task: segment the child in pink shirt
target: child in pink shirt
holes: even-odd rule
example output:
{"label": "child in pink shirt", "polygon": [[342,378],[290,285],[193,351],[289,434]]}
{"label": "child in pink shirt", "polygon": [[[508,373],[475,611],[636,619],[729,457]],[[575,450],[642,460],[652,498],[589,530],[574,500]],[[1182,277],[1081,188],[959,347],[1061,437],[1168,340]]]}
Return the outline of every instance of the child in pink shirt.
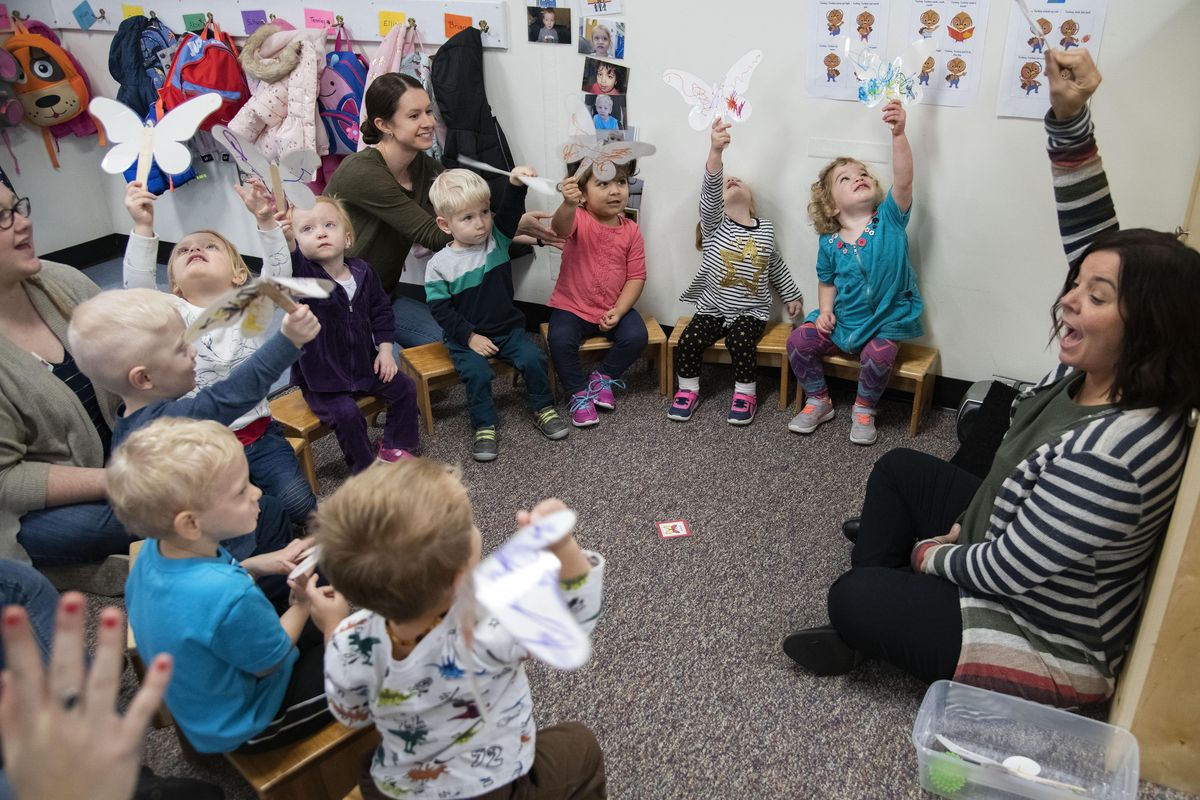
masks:
{"label": "child in pink shirt", "polygon": [[[599,181],[590,167],[575,177],[578,164],[568,165],[569,176],[562,185],[563,202],[555,213],[551,224],[556,233],[566,238],[558,281],[548,303],[552,310],[549,324],[548,343],[555,370],[570,396],[570,418],[576,428],[598,424],[597,407],[613,411],[615,404],[612,387],[625,388],[619,377],[641,355],[647,343],[647,331],[641,316],[632,310],[642,291],[646,277],[644,243],[637,224],[623,216],[629,194],[629,180],[636,172],[636,161],[616,166],[616,176],[610,181]],[[584,338],[603,334],[614,342],[602,363],[586,377],[581,365],[579,346]]]}

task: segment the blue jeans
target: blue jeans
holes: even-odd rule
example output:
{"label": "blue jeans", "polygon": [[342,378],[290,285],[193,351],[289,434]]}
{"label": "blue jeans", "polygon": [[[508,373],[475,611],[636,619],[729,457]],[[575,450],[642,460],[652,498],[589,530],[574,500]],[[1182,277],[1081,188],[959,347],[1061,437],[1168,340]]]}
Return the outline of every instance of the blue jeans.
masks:
{"label": "blue jeans", "polygon": [[[21,519],[17,540],[29,555],[35,566],[52,566],[101,561],[109,555],[128,553],[130,544],[134,537],[127,533],[107,502],[93,502],[67,505],[27,512]],[[221,543],[239,561],[252,555],[280,549],[292,540],[292,527],[279,500],[264,493],[261,497],[258,525],[254,532],[226,540]]]}
{"label": "blue jeans", "polygon": [[395,322],[395,343],[402,347],[412,347],[442,341],[443,332],[440,326],[434,319],[427,305],[421,301],[405,296],[394,296],[392,305]]}
{"label": "blue jeans", "polygon": [[579,348],[584,338],[602,334],[614,342],[613,346],[595,371],[610,378],[617,378],[640,357],[647,344],[648,334],[643,320],[640,314],[632,310],[624,315],[614,329],[603,333],[597,324],[589,322],[568,311],[552,309],[548,332],[548,344],[556,372],[567,394],[574,394],[585,389],[588,382],[581,365]]}
{"label": "blue jeans", "polygon": [[[517,327],[506,334],[488,337],[500,349],[495,357],[512,365],[522,374],[527,387],[529,408],[535,412],[554,404],[550,390],[546,354],[535,345],[523,328]],[[473,428],[497,425],[498,417],[491,393],[493,373],[488,360],[467,347],[447,339],[445,343],[457,372],[466,388],[470,416]]]}
{"label": "blue jeans", "polygon": [[[43,575],[27,565],[9,560],[0,560],[0,606],[17,605],[24,607],[31,624],[35,641],[39,647],[44,661],[48,660],[54,632],[56,611],[59,598],[58,592]],[[2,641],[0,641],[0,670],[4,669],[6,663]]]}
{"label": "blue jeans", "polygon": [[305,525],[309,515],[316,507],[317,501],[307,480],[301,470],[293,449],[288,443],[277,423],[272,421],[263,436],[243,449],[248,463],[251,482],[266,494],[278,499],[283,505],[285,512],[292,523],[299,526]]}

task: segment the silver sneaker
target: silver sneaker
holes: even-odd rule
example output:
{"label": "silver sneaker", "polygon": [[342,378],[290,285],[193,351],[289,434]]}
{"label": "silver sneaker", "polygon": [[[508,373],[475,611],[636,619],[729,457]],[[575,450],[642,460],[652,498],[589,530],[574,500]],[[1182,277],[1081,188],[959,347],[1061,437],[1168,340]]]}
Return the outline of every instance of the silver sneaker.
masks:
{"label": "silver sneaker", "polygon": [[792,419],[788,426],[789,431],[801,434],[808,434],[813,432],[822,424],[833,419],[835,415],[834,407],[830,398],[826,397],[818,400],[809,400],[801,412]]}
{"label": "silver sneaker", "polygon": [[855,405],[852,414],[852,425],[849,438],[852,443],[865,446],[874,444],[877,439],[877,432],[875,424],[875,410]]}

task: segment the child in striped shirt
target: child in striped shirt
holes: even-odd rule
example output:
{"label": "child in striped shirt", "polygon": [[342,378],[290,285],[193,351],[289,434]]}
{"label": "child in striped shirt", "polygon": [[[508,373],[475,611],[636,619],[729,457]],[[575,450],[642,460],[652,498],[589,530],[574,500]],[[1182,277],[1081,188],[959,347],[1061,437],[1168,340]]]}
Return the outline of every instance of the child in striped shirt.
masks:
{"label": "child in striped shirt", "polygon": [[685,329],[676,350],[674,365],[679,387],[668,412],[668,419],[684,422],[690,420],[699,402],[699,376],[703,351],[724,336],[734,370],[735,386],[727,422],[734,425],[750,425],[757,406],[756,381],[757,347],[771,312],[770,286],[785,303],[788,316],[794,318],[802,314],[802,296],[775,246],[773,222],[757,216],[751,189],[738,177],[723,178],[723,152],[730,145],[729,123],[719,119],[712,125],[711,142],[701,196],[697,246],[703,255],[700,270],[679,299],[697,304],[697,312]]}

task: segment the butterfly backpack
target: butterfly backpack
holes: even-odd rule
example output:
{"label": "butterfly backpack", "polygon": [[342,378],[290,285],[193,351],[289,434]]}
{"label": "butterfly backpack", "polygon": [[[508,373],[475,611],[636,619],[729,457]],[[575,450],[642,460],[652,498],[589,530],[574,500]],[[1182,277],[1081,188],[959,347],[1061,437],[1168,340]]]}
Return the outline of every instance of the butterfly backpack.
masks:
{"label": "butterfly backpack", "polygon": [[61,46],[58,38],[50,28],[40,21],[14,22],[15,33],[2,45],[16,60],[19,70],[14,89],[23,108],[26,121],[42,130],[45,145],[53,167],[59,168],[56,152],[58,139],[71,135],[84,137],[99,133],[101,145],[105,143],[103,136],[86,110],[91,98],[90,85],[82,65]]}
{"label": "butterfly backpack", "polygon": [[343,156],[353,153],[358,149],[360,137],[360,111],[362,107],[368,71],[368,64],[364,57],[353,51],[348,36],[343,50],[343,29],[339,26],[333,50],[326,55],[326,66],[322,69],[319,80],[319,115],[329,139],[329,156]]}
{"label": "butterfly backpack", "polygon": [[226,34],[213,22],[209,22],[199,33],[189,33],[182,37],[166,75],[159,97],[163,102],[164,110],[170,111],[189,99],[200,94],[215,92],[222,97],[222,106],[202,124],[201,129],[207,131],[217,124],[227,125],[249,98],[250,92],[245,75],[238,61],[238,52],[232,38]]}

